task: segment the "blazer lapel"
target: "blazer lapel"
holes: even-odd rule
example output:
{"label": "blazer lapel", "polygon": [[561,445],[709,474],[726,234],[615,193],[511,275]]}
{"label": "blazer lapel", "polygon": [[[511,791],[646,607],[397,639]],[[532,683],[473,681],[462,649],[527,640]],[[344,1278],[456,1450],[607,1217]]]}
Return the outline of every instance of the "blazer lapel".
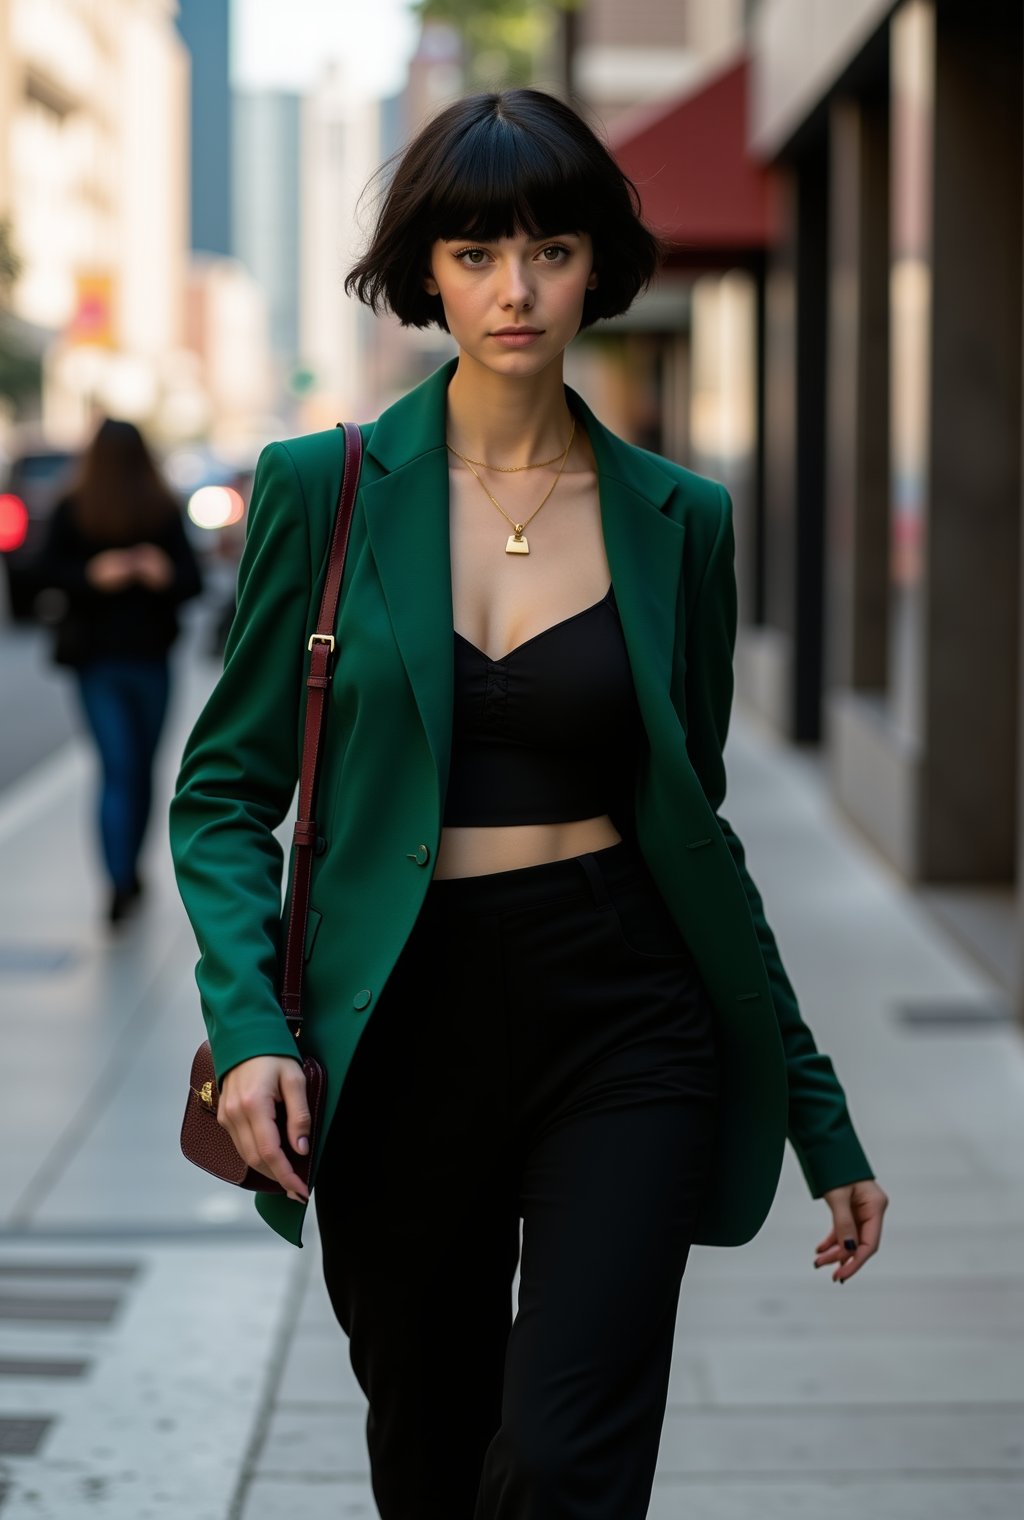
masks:
{"label": "blazer lapel", "polygon": [[673,492],[673,482],[662,470],[600,423],[580,396],[569,389],[570,406],[585,424],[597,463],[602,529],[621,623],[641,713],[652,741],[670,698],[670,685],[681,597],[684,527],[661,510]]}
{"label": "blazer lapel", "polygon": [[453,693],[453,635],[447,450],[445,444],[445,399],[454,360],[381,415],[367,443],[367,454],[384,469],[361,488],[368,535],[395,638],[410,682],[436,766],[440,796],[448,781]]}

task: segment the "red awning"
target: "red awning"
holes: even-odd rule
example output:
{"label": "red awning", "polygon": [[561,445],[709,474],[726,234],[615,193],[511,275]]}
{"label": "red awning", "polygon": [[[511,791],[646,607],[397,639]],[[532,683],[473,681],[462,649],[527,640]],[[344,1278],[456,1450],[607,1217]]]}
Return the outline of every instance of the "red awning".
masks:
{"label": "red awning", "polygon": [[764,248],[774,242],[777,228],[776,183],[774,173],[749,155],[746,147],[748,62],[745,56],[695,90],[616,124],[609,134],[611,150],[640,193],[645,221],[674,244],[670,263],[675,266],[717,266]]}

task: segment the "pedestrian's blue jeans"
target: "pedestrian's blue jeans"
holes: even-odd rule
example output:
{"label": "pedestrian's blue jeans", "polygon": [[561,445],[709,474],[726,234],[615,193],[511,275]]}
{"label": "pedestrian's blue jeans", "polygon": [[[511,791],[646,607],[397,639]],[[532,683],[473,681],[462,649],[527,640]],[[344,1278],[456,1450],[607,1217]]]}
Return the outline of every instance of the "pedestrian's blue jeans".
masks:
{"label": "pedestrian's blue jeans", "polygon": [[82,666],[77,672],[83,710],[100,755],[102,779],[99,807],[99,829],[104,860],[112,883],[118,889],[129,890],[135,878],[136,866],[151,807],[153,760],[167,708],[169,684],[168,661],[160,658],[101,658]]}

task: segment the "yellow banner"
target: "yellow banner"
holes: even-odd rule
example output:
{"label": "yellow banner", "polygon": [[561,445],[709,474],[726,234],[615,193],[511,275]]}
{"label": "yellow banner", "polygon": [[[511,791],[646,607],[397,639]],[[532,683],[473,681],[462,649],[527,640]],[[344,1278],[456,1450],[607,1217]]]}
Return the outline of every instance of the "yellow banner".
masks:
{"label": "yellow banner", "polygon": [[115,346],[114,290],[114,276],[104,272],[80,272],[75,276],[76,295],[75,312],[66,330],[66,341],[77,344],[87,344],[109,347]]}

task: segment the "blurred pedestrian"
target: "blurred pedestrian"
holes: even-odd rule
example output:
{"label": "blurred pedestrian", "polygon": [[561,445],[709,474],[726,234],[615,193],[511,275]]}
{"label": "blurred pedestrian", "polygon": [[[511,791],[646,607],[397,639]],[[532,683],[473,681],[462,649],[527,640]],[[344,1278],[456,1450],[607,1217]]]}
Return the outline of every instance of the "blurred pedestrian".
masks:
{"label": "blurred pedestrian", "polygon": [[82,459],[77,479],[55,507],[34,573],[38,584],[63,592],[63,610],[56,625],[55,661],[74,670],[85,723],[96,745],[100,759],[99,834],[109,887],[107,917],[119,923],[137,902],[143,889],[137,864],[150,813],[154,756],[166,713],[169,693],[168,651],[178,635],[177,606],[201,590],[200,570],[187,538],[179,506],[159,474],[142,434],[132,422],[107,418],[101,422]]}
{"label": "blurred pedestrian", "polygon": [[[383,1520],[641,1520],[647,1512],[665,1407],[678,1293],[691,1244],[741,1245],[760,1228],[775,1194],[787,1132],[831,1224],[814,1257],[845,1282],[876,1252],[886,1203],[852,1125],[841,1083],[802,1018],[738,838],[722,814],[736,616],[731,503],[724,486],[618,438],[563,381],[563,352],[581,327],[625,311],[655,271],[659,252],[630,184],[580,116],[542,91],[514,90],[465,98],[442,111],[392,163],[371,245],[347,278],[349,291],[407,325],[448,329],[459,354],[364,428],[365,457],[341,595],[307,939],[303,1044],[325,1063],[330,1088],[313,1175],[326,1285],[370,1409],[367,1427],[374,1492]],[[272,833],[288,811],[297,778],[305,651],[312,636],[342,463],[342,436],[336,429],[268,446],[259,461],[224,673],[186,744],[170,827],[179,886],[202,949],[198,977],[221,1093],[218,1117],[242,1155],[289,1191],[257,1198],[264,1219],[298,1245],[308,1193],[280,1145],[274,1113],[284,1101],[290,1145],[301,1154],[310,1129],[297,1046],[277,1003],[281,854]],[[510,1288],[519,1262],[522,1279],[514,1324]]]}

